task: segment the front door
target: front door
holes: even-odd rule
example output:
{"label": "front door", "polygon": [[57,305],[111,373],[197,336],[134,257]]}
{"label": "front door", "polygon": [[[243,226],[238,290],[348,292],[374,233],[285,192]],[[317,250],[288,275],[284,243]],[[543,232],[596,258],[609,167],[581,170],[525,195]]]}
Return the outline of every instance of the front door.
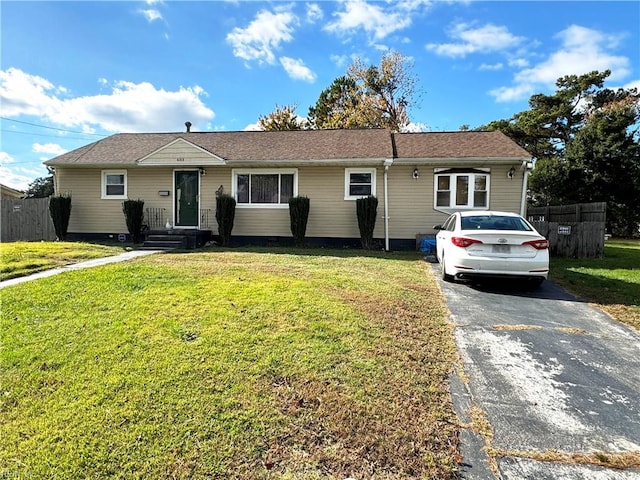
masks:
{"label": "front door", "polygon": [[175,227],[198,227],[199,223],[198,219],[199,215],[199,172],[195,170],[193,171],[174,171],[175,189],[175,202],[174,206],[175,216]]}

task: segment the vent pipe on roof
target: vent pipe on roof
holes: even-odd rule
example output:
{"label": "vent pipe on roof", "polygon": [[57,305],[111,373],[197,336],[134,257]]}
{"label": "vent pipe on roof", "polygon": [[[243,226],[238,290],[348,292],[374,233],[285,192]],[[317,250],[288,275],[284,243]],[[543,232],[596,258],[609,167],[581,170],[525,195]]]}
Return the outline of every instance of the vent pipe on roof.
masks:
{"label": "vent pipe on roof", "polygon": [[186,133],[190,133],[192,124],[190,121],[186,121],[188,122],[185,122],[186,129]]}

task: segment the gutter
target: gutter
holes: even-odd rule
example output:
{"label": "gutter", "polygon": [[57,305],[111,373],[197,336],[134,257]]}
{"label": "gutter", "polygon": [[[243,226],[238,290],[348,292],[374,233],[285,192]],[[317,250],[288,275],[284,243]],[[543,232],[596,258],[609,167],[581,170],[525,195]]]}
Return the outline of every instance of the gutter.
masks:
{"label": "gutter", "polygon": [[393,159],[385,159],[383,164],[384,166],[384,220],[385,242],[385,251],[388,252],[390,248],[389,247],[389,216],[388,193],[388,172],[389,168],[393,163]]}

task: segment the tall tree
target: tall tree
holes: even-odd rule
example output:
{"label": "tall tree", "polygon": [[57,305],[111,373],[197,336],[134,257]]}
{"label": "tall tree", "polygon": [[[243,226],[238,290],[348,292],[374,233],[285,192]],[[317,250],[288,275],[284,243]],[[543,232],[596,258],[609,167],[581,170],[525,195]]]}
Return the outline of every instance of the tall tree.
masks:
{"label": "tall tree", "polygon": [[49,174],[48,176],[36,178],[33,182],[30,183],[25,193],[27,198],[45,198],[49,197],[54,194],[53,172],[51,168],[47,167]]}
{"label": "tall tree", "polygon": [[574,177],[579,178],[583,184],[580,193],[581,201],[606,201],[608,213],[610,230],[619,235],[628,237],[637,235],[640,222],[640,144],[637,134],[637,122],[639,118],[636,104],[629,98],[619,100],[614,100],[592,111],[586,118],[584,127],[578,131],[566,151],[566,163]]}
{"label": "tall tree", "polygon": [[381,127],[389,128],[394,131],[400,131],[409,124],[409,118],[407,110],[414,102],[414,97],[417,93],[418,80],[411,72],[410,59],[395,51],[391,51],[383,55],[379,66],[366,66],[359,58],[348,68],[348,74],[362,89],[364,93],[364,100],[366,107],[362,110],[366,113],[373,113],[375,116],[369,120]]}
{"label": "tall tree", "polygon": [[321,129],[344,129],[365,127],[363,116],[360,111],[362,94],[358,86],[354,80],[346,76],[342,76],[335,79],[329,87],[322,91],[315,105],[309,108],[308,119],[312,128]]}
{"label": "tall tree", "polygon": [[640,98],[636,89],[622,89],[614,90],[603,88],[604,81],[610,74],[609,70],[602,72],[595,71],[580,76],[572,75],[560,78],[556,83],[557,91],[551,95],[537,94],[532,96],[529,102],[530,109],[515,115],[510,119],[492,122],[484,128],[501,130],[529,152],[536,161],[530,180],[530,199],[532,204],[555,204],[597,201],[607,201],[609,207],[608,228],[614,233],[624,234],[636,230],[637,219],[627,213],[629,207],[635,205],[631,197],[640,197],[640,188],[637,181],[629,181],[629,174],[638,178],[638,144],[637,125],[640,120],[638,102]]}
{"label": "tall tree", "polygon": [[274,111],[265,116],[261,115],[259,117],[258,122],[262,130],[269,131],[301,130],[306,125],[306,121],[298,117],[296,113],[297,105],[286,105],[281,107],[276,104]]}
{"label": "tall tree", "polygon": [[366,65],[361,59],[357,59],[348,67],[346,76],[336,78],[329,87],[321,93],[316,104],[309,109],[309,118],[313,128],[388,128],[394,131],[402,131],[409,123],[408,108],[414,104],[418,89],[418,80],[411,72],[410,59],[397,52],[392,51],[382,56],[380,65]]}

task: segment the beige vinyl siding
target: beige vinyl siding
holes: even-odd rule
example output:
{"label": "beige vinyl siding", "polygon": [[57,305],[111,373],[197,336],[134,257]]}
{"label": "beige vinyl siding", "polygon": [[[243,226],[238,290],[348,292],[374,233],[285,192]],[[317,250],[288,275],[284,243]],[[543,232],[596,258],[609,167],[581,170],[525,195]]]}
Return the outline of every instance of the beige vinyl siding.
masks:
{"label": "beige vinyl siding", "polygon": [[417,233],[431,233],[433,225],[440,222],[441,218],[447,216],[433,210],[433,168],[419,167],[420,175],[419,179],[412,179],[413,166],[395,165],[389,168],[388,177],[389,199],[389,238],[394,239],[405,239],[414,238]]}
{"label": "beige vinyl siding", "polygon": [[[360,238],[356,213],[356,200],[345,200],[345,167],[309,167],[299,169],[299,194],[310,197],[310,213],[307,228],[307,237]],[[384,237],[383,203],[382,168],[376,168],[376,195],[379,201],[374,237]],[[371,168],[371,166],[366,166],[362,168]]]}
{"label": "beige vinyl siding", "polygon": [[[434,210],[434,168],[452,168],[452,165],[429,166],[418,166],[421,176],[417,179],[412,179],[412,173],[415,166],[399,165],[392,165],[389,170],[388,178],[389,198],[389,238],[394,239],[412,239],[419,233],[434,233],[433,226],[442,223],[448,218],[448,214]],[[519,214],[523,177],[523,172],[515,162],[516,173],[513,179],[507,179],[507,172],[512,165],[491,165],[485,164],[479,165],[474,168],[490,168],[490,185],[489,208],[495,210],[509,211]],[[379,196],[382,206],[383,192],[379,189]]]}
{"label": "beige vinyl siding", "polygon": [[[127,229],[122,210],[122,199],[101,199],[101,177],[103,169],[96,168],[86,169],[56,167],[57,193],[70,193],[72,197],[72,208],[69,229],[70,233],[126,233]],[[175,169],[171,167],[138,167],[127,169],[127,190],[128,198],[145,200],[145,208],[165,208],[167,217],[173,224],[173,206],[174,196],[173,176]],[[201,176],[200,196],[201,208],[209,208],[213,217],[215,213],[215,191],[222,185],[225,192],[230,192],[230,169],[217,169],[209,166],[206,176]],[[170,192],[170,196],[160,196],[158,192],[165,190]],[[215,218],[210,218],[212,223],[215,231]],[[183,170],[194,170],[191,166]]]}
{"label": "beige vinyl siding", "polygon": [[[310,197],[310,210],[306,235],[310,237],[359,238],[359,233],[356,215],[356,202],[352,200],[344,200],[345,186],[345,167],[299,167],[298,172],[298,195]],[[259,208],[243,207],[237,209],[233,235],[260,236],[291,236],[289,212],[287,208]],[[377,194],[379,202],[375,236],[384,237],[382,185],[382,169],[378,167],[376,176],[377,182]]]}
{"label": "beige vinyl siding", "polygon": [[[307,237],[359,238],[355,200],[345,200],[345,167],[337,166],[298,167],[298,194],[310,197],[310,212],[307,229]],[[412,178],[413,165],[393,165],[388,169],[389,205],[389,238],[394,239],[412,239],[419,233],[433,233],[433,225],[442,223],[448,215],[434,210],[434,166],[418,166],[421,175],[417,180]],[[101,178],[102,168],[74,168],[56,167],[57,193],[72,193],[72,209],[69,229],[70,233],[123,233],[127,231],[122,210],[122,200],[101,200]],[[145,200],[145,208],[165,208],[167,216],[173,223],[173,171],[183,168],[142,166],[127,168],[127,198]],[[288,208],[248,208],[237,208],[233,236],[291,236]],[[507,172],[511,165],[478,165],[478,167],[491,168],[491,176],[489,209],[519,212],[523,173],[515,163],[516,173],[513,179],[507,179]],[[205,167],[206,175],[200,177],[200,209],[210,209],[210,229],[217,233],[215,218],[215,192],[222,186],[225,193],[232,192],[232,167],[210,165]],[[384,168],[379,165],[376,169],[376,195],[379,201],[375,233],[376,238],[384,238]],[[159,196],[158,191],[170,190],[170,197]],[[192,170],[196,167],[184,166],[183,170]],[[452,168],[445,164],[435,168]]]}
{"label": "beige vinyl siding", "polygon": [[[521,199],[524,175],[524,172],[519,164],[515,163],[512,165],[501,165],[492,167],[490,204],[489,206],[491,210],[506,211],[520,214]],[[516,170],[512,179],[507,178],[507,172],[513,166]]]}

